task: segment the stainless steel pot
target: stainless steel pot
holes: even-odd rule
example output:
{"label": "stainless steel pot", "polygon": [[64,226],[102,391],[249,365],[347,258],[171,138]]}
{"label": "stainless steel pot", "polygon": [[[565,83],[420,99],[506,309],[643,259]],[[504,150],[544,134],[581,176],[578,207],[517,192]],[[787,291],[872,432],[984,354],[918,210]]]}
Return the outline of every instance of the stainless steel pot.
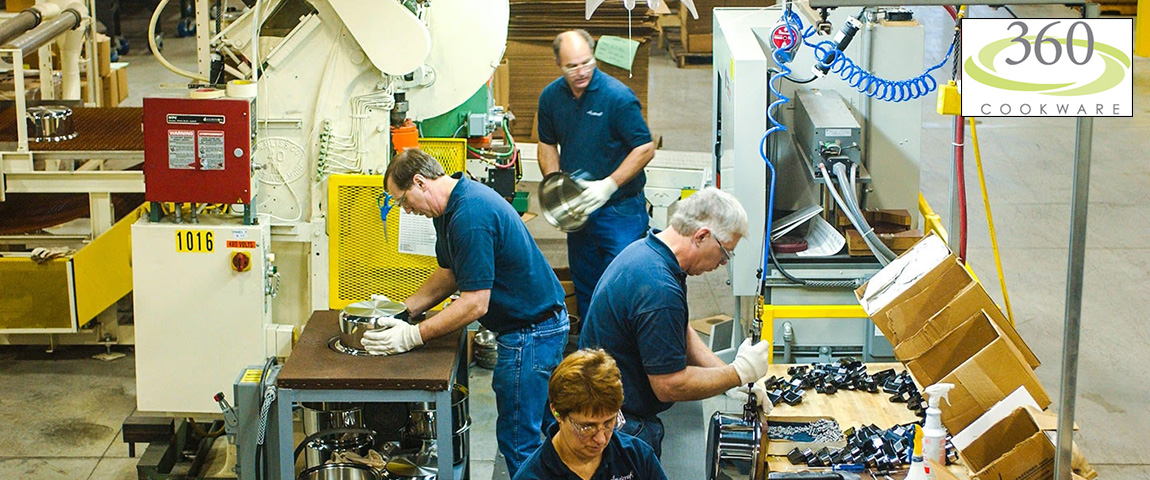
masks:
{"label": "stainless steel pot", "polygon": [[351,304],[341,311],[339,319],[340,331],[340,338],[339,343],[345,348],[354,351],[364,351],[362,340],[363,335],[366,331],[378,328],[380,319],[397,316],[407,308],[403,303],[386,300],[370,300]]}
{"label": "stainless steel pot", "polygon": [[762,461],[760,457],[761,423],[756,419],[750,422],[746,421],[741,414],[715,412],[709,421],[706,452],[707,480],[761,479],[763,475]]}
{"label": "stainless steel pot", "polygon": [[[363,427],[361,406],[357,404],[327,402],[325,403],[304,403],[302,410],[304,433],[307,437],[326,430],[346,428],[359,428]],[[330,460],[333,454],[337,452],[353,451],[361,455],[366,455],[368,450],[373,446],[374,437],[367,434],[336,433],[316,439],[308,444],[305,451],[306,465],[311,466],[321,465]]]}
{"label": "stainless steel pot", "polygon": [[581,229],[587,220],[587,216],[577,214],[572,211],[572,202],[586,190],[580,185],[568,173],[557,171],[547,175],[539,185],[539,199],[543,215],[547,222],[565,232],[572,232]]}
{"label": "stainless steel pot", "polygon": [[[409,438],[415,438],[427,440],[435,438],[436,430],[436,415],[434,403],[418,403],[409,413],[409,418],[405,433]],[[470,425],[468,393],[467,388],[456,383],[452,389],[452,433],[457,435],[467,430]]]}
{"label": "stainless steel pot", "polygon": [[493,369],[497,362],[498,355],[496,339],[498,335],[480,326],[474,338],[474,348],[476,364],[480,367],[488,369]]}
{"label": "stainless steel pot", "polygon": [[436,479],[437,466],[437,457],[430,455],[421,454],[417,454],[401,455],[393,457],[388,463],[386,467],[387,472],[390,478],[400,480],[432,480]]}
{"label": "stainless steel pot", "polygon": [[73,121],[71,108],[63,106],[47,105],[27,108],[28,140],[35,142],[51,142],[69,140],[76,137]]}
{"label": "stainless steel pot", "polygon": [[316,466],[309,468],[300,473],[296,480],[383,480],[385,477],[371,467],[364,465],[348,463],[333,463]]}

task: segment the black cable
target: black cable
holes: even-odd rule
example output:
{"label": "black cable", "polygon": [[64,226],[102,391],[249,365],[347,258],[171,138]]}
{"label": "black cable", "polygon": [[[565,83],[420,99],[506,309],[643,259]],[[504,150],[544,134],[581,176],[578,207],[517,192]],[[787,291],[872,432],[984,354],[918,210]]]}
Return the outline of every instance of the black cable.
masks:
{"label": "black cable", "polygon": [[[261,443],[257,440],[254,469],[256,480],[261,480],[268,477],[268,467],[266,451],[266,442]],[[272,366],[277,363],[277,358],[274,356],[267,360],[263,368],[258,385],[258,396],[257,417],[263,411],[264,401],[264,392],[266,389],[266,380]]]}
{"label": "black cable", "polygon": [[1001,6],[1009,13],[1010,13],[1012,17],[1016,19],[1020,18],[1009,6],[1005,5]]}

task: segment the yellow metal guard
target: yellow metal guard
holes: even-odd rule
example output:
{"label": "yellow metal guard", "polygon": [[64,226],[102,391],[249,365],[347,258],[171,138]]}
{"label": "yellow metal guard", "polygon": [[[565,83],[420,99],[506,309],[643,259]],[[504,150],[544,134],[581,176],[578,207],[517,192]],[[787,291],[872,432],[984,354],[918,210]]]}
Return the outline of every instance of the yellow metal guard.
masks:
{"label": "yellow metal guard", "polygon": [[[382,294],[399,302],[411,295],[436,268],[438,263],[434,257],[402,253],[398,251],[399,229],[399,216],[397,211],[391,211],[384,226],[377,203],[384,190],[381,175],[331,175],[328,180],[329,287],[329,308],[341,309],[354,302],[369,299],[372,294]],[[439,160],[449,175],[463,170],[465,163],[466,139],[420,139],[420,148]]]}
{"label": "yellow metal guard", "polygon": [[120,220],[111,228],[73,256],[75,279],[77,317],[81,326],[131,292],[133,287],[131,256],[131,227],[146,210],[146,202]]}
{"label": "yellow metal guard", "polygon": [[775,318],[869,318],[860,305],[779,305],[761,304],[761,313],[762,329],[760,341],[770,342],[768,357],[773,364],[773,322]]}

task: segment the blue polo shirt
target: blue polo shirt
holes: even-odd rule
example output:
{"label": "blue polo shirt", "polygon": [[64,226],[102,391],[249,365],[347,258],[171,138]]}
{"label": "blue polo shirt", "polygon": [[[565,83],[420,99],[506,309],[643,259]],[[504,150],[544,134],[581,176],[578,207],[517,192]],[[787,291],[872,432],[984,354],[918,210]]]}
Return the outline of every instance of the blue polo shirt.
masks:
{"label": "blue polo shirt", "polygon": [[487,328],[497,333],[511,332],[545,320],[563,307],[564,292],[558,280],[519,216],[509,203],[489,187],[461,177],[449,196],[443,215],[432,219],[437,236],[435,250],[439,266],[452,271],[459,291],[491,290],[488,312],[478,321]]}
{"label": "blue polo shirt", "polygon": [[[637,438],[616,430],[603,452],[600,465],[592,476],[591,480],[664,480],[668,479],[651,447]],[[554,423],[549,430],[547,439],[520,467],[513,480],[583,480],[563,463],[551,441],[558,431],[559,425]]]}
{"label": "blue polo shirt", "polygon": [[[630,88],[604,72],[596,69],[589,84],[577,100],[563,76],[546,86],[540,95],[538,110],[538,137],[544,143],[560,146],[560,169],[568,172],[585,171],[591,181],[603,179],[616,170],[632,149],[653,141],[642,114],[639,100]],[[645,184],[645,174],[641,169],[638,174],[620,187],[612,196],[611,201],[640,195]]]}
{"label": "blue polo shirt", "polygon": [[688,319],[686,275],[669,247],[654,235],[660,231],[651,229],[646,237],[629,245],[608,266],[596,286],[580,337],[579,348],[601,347],[615,358],[621,373],[624,390],[623,412],[643,416],[652,416],[670,408],[672,403],[658,401],[646,376],[674,373],[686,369],[686,346]]}

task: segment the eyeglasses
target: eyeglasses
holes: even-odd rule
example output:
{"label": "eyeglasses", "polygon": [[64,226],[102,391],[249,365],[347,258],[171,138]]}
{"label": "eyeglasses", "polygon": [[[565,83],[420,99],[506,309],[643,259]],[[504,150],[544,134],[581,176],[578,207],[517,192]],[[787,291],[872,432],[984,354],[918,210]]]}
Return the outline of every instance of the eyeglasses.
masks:
{"label": "eyeglasses", "polygon": [[717,244],[719,248],[724,261],[729,262],[734,255],[734,253],[723,246],[721,242],[712,233],[712,237]]}
{"label": "eyeglasses", "polygon": [[567,67],[568,66],[561,67],[561,69],[565,75],[571,75],[580,72],[588,70],[594,68],[596,64],[596,60],[593,57],[585,62],[579,65]]}
{"label": "eyeglasses", "polygon": [[582,423],[574,421],[567,417],[567,421],[570,422],[576,434],[582,439],[586,440],[594,437],[601,431],[605,431],[609,432],[622,426],[626,421],[621,411],[618,411],[614,418],[601,424],[595,423]]}

